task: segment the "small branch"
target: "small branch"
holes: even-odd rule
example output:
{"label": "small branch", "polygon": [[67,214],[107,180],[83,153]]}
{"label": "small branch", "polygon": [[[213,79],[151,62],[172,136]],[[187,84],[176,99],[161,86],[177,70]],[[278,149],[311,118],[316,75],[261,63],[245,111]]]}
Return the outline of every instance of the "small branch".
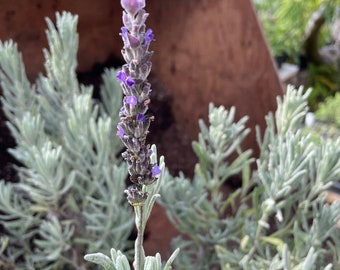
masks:
{"label": "small branch", "polygon": [[319,35],[321,28],[324,24],[325,23],[325,19],[323,14],[324,12],[324,8],[323,6],[315,12],[313,14],[308,23],[306,27],[305,34],[306,36],[304,42],[304,46],[305,52],[307,59],[314,63],[319,65],[323,63],[324,61],[321,56],[319,52],[319,48],[318,43]]}

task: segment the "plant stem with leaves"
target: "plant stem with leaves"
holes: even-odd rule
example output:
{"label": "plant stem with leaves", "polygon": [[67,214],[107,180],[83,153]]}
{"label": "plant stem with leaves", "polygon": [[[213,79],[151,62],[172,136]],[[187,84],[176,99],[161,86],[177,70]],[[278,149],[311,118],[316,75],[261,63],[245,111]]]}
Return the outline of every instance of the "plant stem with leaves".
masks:
{"label": "plant stem with leaves", "polygon": [[[120,111],[120,121],[117,126],[117,134],[126,148],[122,155],[128,166],[129,180],[133,183],[125,191],[129,203],[134,207],[135,213],[135,220],[137,231],[137,237],[135,243],[135,255],[133,264],[134,270],[151,269],[162,269],[161,259],[158,253],[155,257],[149,257],[145,258],[143,243],[145,227],[153,205],[157,197],[164,171],[164,162],[162,158],[157,166],[156,147],[146,144],[146,139],[150,124],[155,118],[147,112],[150,101],[151,86],[147,79],[151,69],[151,64],[150,59],[153,53],[148,50],[150,43],[155,39],[151,29],[146,29],[145,22],[148,16],[144,9],[145,5],[145,0],[121,0],[121,5],[124,9],[123,14],[123,22],[124,26],[121,29],[121,36],[124,44],[122,54],[126,62],[118,73],[117,78],[121,86],[124,95],[123,102],[123,106]],[[85,256],[85,259],[101,264],[106,269],[127,269],[126,258],[120,267],[117,262],[124,256],[112,249],[111,252],[111,263],[109,258],[102,254],[90,254]],[[178,252],[178,249],[169,259],[163,269],[169,269],[174,258]]]}
{"label": "plant stem with leaves", "polygon": [[143,207],[148,195],[146,191],[146,186],[150,185],[157,180],[156,176],[161,173],[158,165],[150,164],[150,157],[152,153],[150,146],[146,144],[146,139],[150,123],[154,118],[147,113],[150,101],[149,94],[151,91],[151,85],[146,81],[151,68],[150,56],[153,54],[147,50],[154,37],[151,29],[146,30],[145,21],[148,15],[144,9],[145,1],[138,1],[122,0],[121,4],[123,8],[123,25],[121,34],[124,45],[122,54],[126,62],[117,76],[122,88],[124,94],[123,105],[120,112],[120,121],[117,126],[117,133],[126,147],[126,151],[122,154],[123,158],[127,162],[130,179],[133,185],[128,187],[126,191],[128,201],[134,207],[136,218],[136,224],[138,233],[135,245],[135,258],[134,265],[135,269],[142,269],[144,264],[143,236],[145,228],[143,220]]}

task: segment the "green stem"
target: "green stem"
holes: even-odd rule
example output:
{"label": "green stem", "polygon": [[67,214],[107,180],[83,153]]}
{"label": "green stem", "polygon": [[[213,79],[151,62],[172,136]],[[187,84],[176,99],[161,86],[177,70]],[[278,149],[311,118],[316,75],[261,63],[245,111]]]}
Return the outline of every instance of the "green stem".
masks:
{"label": "green stem", "polygon": [[136,220],[137,236],[135,243],[135,257],[133,265],[135,270],[142,270],[144,267],[144,261],[145,255],[143,245],[144,232],[145,228],[145,224],[143,221],[143,205],[139,206],[134,206],[135,212],[135,216]]}
{"label": "green stem", "polygon": [[267,223],[268,218],[269,216],[269,212],[265,210],[262,215],[261,219],[258,222],[255,236],[253,245],[249,252],[248,253],[244,258],[241,263],[244,265],[248,265],[249,262],[254,255],[259,245],[260,240],[261,238],[261,234],[264,228],[263,223]]}

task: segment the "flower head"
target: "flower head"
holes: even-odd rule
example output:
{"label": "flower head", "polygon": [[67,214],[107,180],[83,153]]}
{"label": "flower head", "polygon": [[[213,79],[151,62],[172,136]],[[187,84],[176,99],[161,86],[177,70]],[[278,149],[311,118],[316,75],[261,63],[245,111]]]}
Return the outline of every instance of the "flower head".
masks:
{"label": "flower head", "polygon": [[137,12],[144,8],[145,6],[145,0],[121,0],[121,5],[125,10],[127,12],[133,16],[135,16]]}
{"label": "flower head", "polygon": [[124,9],[123,14],[123,26],[120,34],[122,38],[124,46],[122,52],[123,57],[126,62],[121,71],[117,73],[117,78],[120,83],[124,95],[123,102],[123,106],[119,113],[120,121],[117,127],[117,134],[127,149],[122,154],[123,159],[127,162],[130,180],[133,184],[126,192],[128,196],[128,201],[133,205],[143,205],[148,195],[143,191],[143,187],[150,185],[157,180],[157,176],[162,172],[159,166],[151,163],[151,152],[150,147],[146,142],[149,127],[154,118],[147,113],[150,100],[149,96],[151,91],[151,86],[147,79],[151,69],[151,64],[150,59],[153,53],[148,50],[151,42],[155,39],[152,30],[146,28],[145,21],[148,15],[143,8],[145,7],[145,0],[121,0],[121,5]]}

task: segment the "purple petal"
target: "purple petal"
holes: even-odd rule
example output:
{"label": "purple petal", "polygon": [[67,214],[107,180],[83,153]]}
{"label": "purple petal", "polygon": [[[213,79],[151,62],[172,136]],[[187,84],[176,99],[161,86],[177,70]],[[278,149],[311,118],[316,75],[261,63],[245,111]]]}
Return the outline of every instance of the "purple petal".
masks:
{"label": "purple petal", "polygon": [[133,106],[135,106],[137,103],[137,98],[134,96],[126,96],[125,101],[125,103],[129,104]]}
{"label": "purple petal", "polygon": [[145,115],[141,113],[138,113],[136,119],[137,121],[143,123],[145,120]]}
{"label": "purple petal", "polygon": [[128,32],[126,27],[121,27],[121,31],[122,31],[121,35],[124,42],[125,44],[128,40],[128,37],[127,36]]}
{"label": "purple petal", "polygon": [[152,174],[152,177],[154,177],[160,174],[161,172],[161,170],[158,165],[154,165],[151,170]]}
{"label": "purple petal", "polygon": [[139,40],[137,40],[139,39],[130,34],[127,34],[128,39],[131,47],[133,48],[137,48],[140,44]]}
{"label": "purple petal", "polygon": [[150,29],[148,29],[145,34],[144,40],[146,45],[149,45],[151,42],[152,41],[154,40],[154,35],[152,30]]}
{"label": "purple petal", "polygon": [[116,77],[120,82],[124,82],[125,83],[127,77],[124,71],[123,72],[122,70],[118,72],[116,76]]}
{"label": "purple petal", "polygon": [[125,133],[124,132],[124,131],[120,125],[117,125],[117,134],[122,140],[123,138]]}
{"label": "purple petal", "polygon": [[126,114],[126,111],[124,105],[122,108],[121,106],[120,113],[125,114]]}
{"label": "purple petal", "polygon": [[135,84],[134,80],[130,77],[127,77],[126,81],[125,81],[127,85],[131,87]]}

